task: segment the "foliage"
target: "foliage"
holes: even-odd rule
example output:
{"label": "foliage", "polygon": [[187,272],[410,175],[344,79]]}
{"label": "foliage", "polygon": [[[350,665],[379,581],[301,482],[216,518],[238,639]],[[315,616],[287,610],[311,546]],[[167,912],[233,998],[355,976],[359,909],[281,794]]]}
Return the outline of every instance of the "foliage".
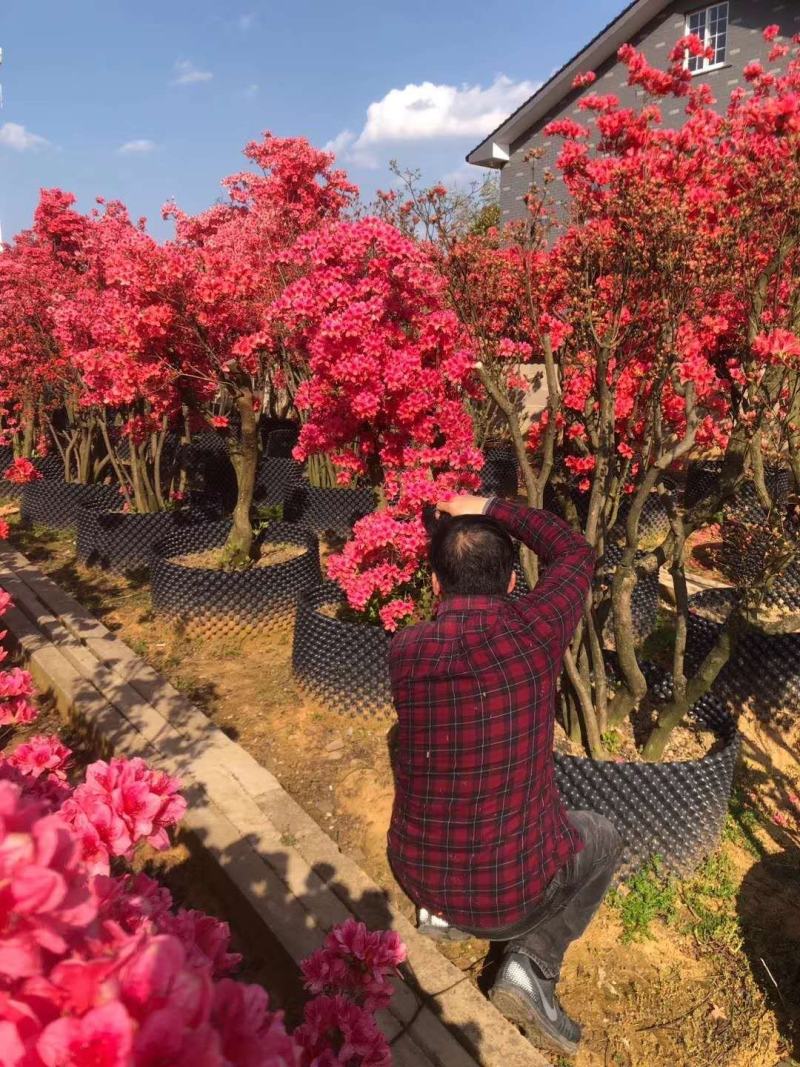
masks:
{"label": "foliage", "polygon": [[444,305],[444,279],[435,271],[424,249],[385,222],[372,218],[342,223],[317,231],[298,242],[294,252],[301,274],[274,306],[275,328],[282,344],[310,374],[295,394],[297,406],[308,414],[294,454],[299,461],[321,452],[329,455],[343,482],[362,477],[379,489],[385,507],[357,522],[353,540],[329,564],[329,574],[343,586],[351,607],[361,610],[377,602],[383,624],[391,630],[415,609],[408,588],[424,557],[426,540],[421,518],[422,507],[458,489],[475,488],[482,457],[474,445],[472,425],[464,406],[464,394],[471,386],[473,357],[455,313]]}
{"label": "foliage", "polygon": [[[771,498],[764,476],[765,464],[788,457],[796,488],[800,487],[800,322],[797,295],[800,290],[800,47],[771,38],[771,61],[782,68],[775,74],[753,63],[745,73],[753,91],[733,90],[727,111],[716,112],[707,83],[693,81],[683,59],[705,48],[696,37],[677,41],[666,70],[655,69],[629,44],[619,50],[630,83],[649,97],[640,108],[623,108],[615,95],[594,92],[590,72],[579,78],[577,107],[586,120],[558,119],[544,133],[562,141],[556,173],[541,172],[538,150],[531,153],[532,177],[527,219],[503,230],[466,233],[452,222],[446,189],[420,190],[409,181],[404,201],[388,199],[386,211],[424,234],[432,257],[447,280],[447,296],[470,337],[484,394],[514,444],[529,502],[557,507],[596,547],[599,565],[591,606],[567,654],[562,709],[565,726],[598,757],[605,755],[602,734],[642,707],[656,723],[643,749],[647,758],[660,758],[671,730],[712,684],[747,625],[758,625],[762,592],[798,550],[785,503]],[[686,653],[687,610],[683,556],[686,537],[710,524],[746,476],[753,480],[762,512],[759,543],[770,545],[754,587],[740,587],[737,605],[706,658],[690,673]],[[631,599],[639,577],[664,564],[672,570],[678,607],[670,699],[651,691],[635,641]],[[681,509],[677,482],[689,458],[713,451],[724,459],[718,491],[693,509]],[[661,502],[670,525],[658,538],[644,536],[642,514]],[[604,660],[604,631],[614,635],[621,684],[612,687]],[[548,395],[545,409],[531,417],[526,408],[535,375],[543,374]],[[686,116],[678,129],[664,129],[661,108],[683,102]],[[557,179],[569,196],[558,205],[553,190]],[[527,560],[530,579],[536,580],[535,562]]]}
{"label": "foliage", "polygon": [[736,909],[737,887],[733,879],[734,872],[732,862],[724,851],[718,851],[710,856],[701,866],[691,879],[682,884],[680,890],[681,902],[689,913],[688,929],[700,943],[724,948],[734,953],[741,949],[742,941]]}
{"label": "foliage", "polygon": [[[297,273],[291,250],[301,237],[335,221],[352,202],[357,191],[342,171],[333,168],[333,155],[313,148],[304,138],[277,138],[267,133],[261,141],[248,143],[243,153],[261,172],[241,171],[222,180],[228,199],[197,216],[187,216],[174,205],[167,206],[164,214],[176,220],[176,239],[163,247],[167,273],[181,293],[177,311],[187,346],[180,354],[180,370],[187,383],[189,405],[211,424],[225,433],[237,476],[238,496],[228,554],[232,562],[241,564],[247,561],[254,542],[250,517],[258,449],[257,427],[265,403],[282,391],[293,398],[293,380],[287,376],[283,348],[274,346],[269,326],[272,305]],[[229,407],[223,414],[216,410],[221,400]]]}

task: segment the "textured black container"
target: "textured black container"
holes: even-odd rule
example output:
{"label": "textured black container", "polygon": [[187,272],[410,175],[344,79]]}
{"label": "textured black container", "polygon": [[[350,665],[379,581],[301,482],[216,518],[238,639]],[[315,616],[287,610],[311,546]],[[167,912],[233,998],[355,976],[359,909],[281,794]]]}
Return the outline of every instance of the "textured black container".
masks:
{"label": "textured black container", "polygon": [[189,444],[180,446],[177,455],[177,463],[187,471],[189,486],[193,496],[199,496],[209,501],[217,501],[221,511],[230,512],[235,505],[237,494],[236,474],[228,452],[226,440],[221,434],[209,430],[195,435]]}
{"label": "textured black container", "polygon": [[118,489],[114,486],[73,484],[54,479],[45,479],[30,483],[22,487],[20,514],[24,523],[46,526],[53,529],[68,529],[76,526],[79,512],[84,505],[107,507],[119,506],[121,499]]}
{"label": "textured black container", "polygon": [[[722,469],[722,462],[717,460],[690,462],[687,472],[684,494],[684,506],[691,508],[711,494],[716,488]],[[754,484],[746,479],[739,487],[733,499],[726,506],[726,510],[732,517],[739,517],[752,521],[758,521],[759,516],[763,516],[763,509],[758,499]],[[790,473],[785,467],[767,466],[765,470],[765,484],[773,500],[779,503],[784,499],[790,488]]]}
{"label": "textured black container", "polygon": [[[21,498],[24,486],[6,481],[5,476],[6,471],[13,461],[13,450],[5,447],[0,453],[0,500],[16,500]],[[64,468],[60,457],[56,455],[51,455],[44,458],[34,458],[32,462],[34,467],[41,472],[44,480],[51,481],[56,481],[63,478]]]}
{"label": "textured black container", "polygon": [[318,533],[330,531],[344,535],[348,534],[357,520],[375,510],[376,503],[373,491],[369,488],[317,488],[302,482],[289,493],[284,504],[284,518],[288,521],[298,523]]}
{"label": "textured black container", "polygon": [[[646,500],[639,519],[639,538],[638,547],[644,551],[652,551],[663,543],[670,531],[668,512],[658,492],[652,492]],[[624,526],[631,504],[631,496],[626,496],[621,503],[617,527],[624,538]]]}
{"label": "textured black container", "polygon": [[301,484],[303,467],[292,458],[262,455],[259,460],[256,476],[254,495],[254,501],[257,505],[268,506],[285,505],[292,494]]}
{"label": "textured black container", "polygon": [[271,430],[264,435],[264,454],[269,457],[290,458],[299,436],[299,425],[291,424],[286,427]]}
{"label": "textured black container", "polygon": [[[744,550],[733,535],[735,531],[727,521],[721,525],[722,545],[720,555],[721,568],[731,582],[737,585],[747,586],[756,584],[764,573],[765,562],[771,555],[773,534],[768,526],[756,531],[754,538]],[[800,559],[795,559],[773,581],[763,597],[762,606],[765,611],[782,611],[793,614],[800,614]]]}
{"label": "textured black container", "polygon": [[654,856],[660,857],[666,869],[678,873],[687,873],[704,859],[717,845],[724,826],[740,744],[740,737],[722,715],[715,724],[722,734],[721,749],[698,760],[669,762],[655,764],[602,762],[557,754],[555,758],[557,785],[568,808],[593,810],[608,817],[621,833],[624,845],[621,874],[631,873]]}
{"label": "textured black container", "polygon": [[230,572],[183,566],[173,558],[189,553],[222,547],[231,528],[227,520],[187,525],[154,546],[151,562],[151,590],[153,606],[157,612],[185,624],[188,633],[214,636],[252,632],[264,629],[289,629],[293,622],[298,594],[320,582],[318,543],[314,535],[306,530],[283,523],[271,523],[260,536],[262,540],[300,545],[305,549],[303,554],[293,559],[267,567]]}
{"label": "textured black container", "polygon": [[[748,709],[761,720],[780,725],[790,719],[796,721],[800,714],[800,634],[769,635],[753,630],[741,636],[728,663],[721,670],[712,689],[713,701],[721,703],[734,717]],[[689,635],[693,652],[698,657],[706,654],[718,635],[720,623],[715,619],[724,617],[730,609],[730,595],[721,590],[708,590],[690,597]]]}
{"label": "textured black container", "polygon": [[[725,820],[741,740],[732,714],[717,696],[709,694],[690,710],[690,718],[713,733],[718,739],[713,751],[700,759],[657,763],[598,761],[556,754],[556,782],[569,809],[587,808],[605,815],[613,822],[623,836],[624,848],[621,871],[629,874],[655,855],[659,856],[668,870],[685,874],[703,860],[718,842]],[[640,664],[653,694],[660,701],[670,700],[672,689],[670,674],[650,662]],[[687,668],[692,671],[707,650],[697,632],[691,630],[687,644]],[[617,670],[613,654],[606,663],[610,678]]]}
{"label": "textured black container", "polygon": [[149,566],[153,546],[188,525],[207,523],[212,516],[202,508],[186,509],[145,514],[129,514],[118,511],[100,510],[95,507],[81,507],[77,519],[77,557],[83,563],[117,571],[121,571]]}
{"label": "textured black container", "polygon": [[519,467],[515,451],[512,444],[489,446],[484,450],[485,464],[481,472],[481,489],[484,494],[512,497],[518,493]]}
{"label": "textured black container", "polygon": [[[652,572],[639,575],[631,597],[631,610],[634,630],[633,635],[635,642],[640,643],[646,639],[656,627],[658,615],[659,587],[657,570],[653,569]],[[605,576],[609,586],[623,551],[621,547],[611,544],[606,551],[606,563],[601,576]],[[610,618],[604,630],[604,639],[607,647],[614,647],[613,624]],[[636,562],[642,559],[643,553]]]}
{"label": "textured black container", "polygon": [[295,624],[292,662],[294,677],[305,693],[331,711],[356,717],[373,716],[384,717],[393,714],[388,671],[388,652],[390,637],[381,627],[344,621],[322,614],[320,608],[326,605],[335,606],[341,604],[343,597],[340,589],[333,583],[327,582],[304,592],[299,598]]}

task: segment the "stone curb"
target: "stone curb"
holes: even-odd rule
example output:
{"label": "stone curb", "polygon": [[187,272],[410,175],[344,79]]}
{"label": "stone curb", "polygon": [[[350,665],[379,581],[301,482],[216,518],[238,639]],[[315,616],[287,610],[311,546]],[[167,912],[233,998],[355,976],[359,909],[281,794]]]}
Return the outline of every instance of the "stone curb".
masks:
{"label": "stone curb", "polygon": [[22,652],[40,689],[53,695],[62,714],[85,722],[102,752],[143,756],[156,766],[182,777],[189,807],[184,824],[206,856],[218,868],[236,901],[243,901],[295,963],[316,949],[330,927],[352,916],[374,927],[393,927],[408,947],[408,960],[391,1005],[380,1017],[381,1027],[390,1039],[395,1067],[547,1067],[547,1060],[512,1027],[454,966],[391,905],[384,893],[283,789],[278,781],[120,640],[20,554],[3,544],[0,548],[0,584],[15,600],[2,621]]}

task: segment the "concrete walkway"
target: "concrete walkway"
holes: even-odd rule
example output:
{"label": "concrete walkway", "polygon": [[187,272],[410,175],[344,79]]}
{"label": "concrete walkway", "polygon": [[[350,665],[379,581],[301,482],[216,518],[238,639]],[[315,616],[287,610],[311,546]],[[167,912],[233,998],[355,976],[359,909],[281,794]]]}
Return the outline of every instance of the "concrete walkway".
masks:
{"label": "concrete walkway", "polygon": [[352,916],[372,927],[393,927],[408,946],[408,961],[391,1006],[378,1018],[392,1045],[395,1067],[547,1067],[548,1061],[502,1018],[480,992],[391,906],[384,891],[344,854],[269,773],[112,633],[21,555],[6,546],[0,547],[0,584],[16,601],[2,621],[26,659],[40,691],[54,695],[62,715],[82,721],[102,754],[138,755],[182,779],[189,806],[184,825],[228,888],[231,908],[245,906],[255,919],[254,937],[260,924],[265,940],[276,941],[295,963],[315,950],[331,927]]}

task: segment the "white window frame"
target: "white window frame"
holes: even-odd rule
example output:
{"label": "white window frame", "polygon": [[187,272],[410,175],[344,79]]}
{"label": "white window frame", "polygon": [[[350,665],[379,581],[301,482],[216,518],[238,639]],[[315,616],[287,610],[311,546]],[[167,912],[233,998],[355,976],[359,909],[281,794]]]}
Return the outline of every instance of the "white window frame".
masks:
{"label": "white window frame", "polygon": [[[704,7],[687,12],[685,16],[685,32],[687,36],[694,33],[702,39],[707,48],[714,43],[710,33],[711,13],[720,9],[724,9],[724,24],[725,42],[723,58],[718,61],[711,61],[706,57],[692,57],[687,53],[684,63],[685,67],[690,70],[693,76],[702,74],[728,66],[729,33],[730,25],[730,6],[728,0],[722,0],[722,2],[708,5]],[[699,15],[704,15],[702,34],[691,27],[691,19]],[[700,62],[701,66],[693,67],[692,63]]]}

